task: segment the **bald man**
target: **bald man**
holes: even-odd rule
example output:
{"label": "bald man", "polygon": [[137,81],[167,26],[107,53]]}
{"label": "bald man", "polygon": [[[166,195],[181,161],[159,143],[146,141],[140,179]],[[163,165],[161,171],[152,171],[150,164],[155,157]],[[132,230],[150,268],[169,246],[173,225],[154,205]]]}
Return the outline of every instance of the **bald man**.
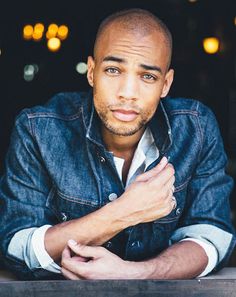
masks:
{"label": "bald man", "polygon": [[230,220],[229,196],[232,189],[232,179],[225,174],[226,158],[218,127],[213,113],[198,101],[178,98],[172,99],[167,96],[173,80],[174,72],[171,68],[172,37],[166,25],[150,12],[139,9],[130,9],[113,14],[103,21],[97,33],[93,57],[89,56],[87,78],[92,90],[88,93],[59,93],[45,105],[23,110],[17,118],[6,162],[6,173],[1,180],[0,193],[1,247],[7,266],[21,278],[36,279],[64,277],[70,279],[177,279],[203,276],[225,265],[235,244],[234,230]]}

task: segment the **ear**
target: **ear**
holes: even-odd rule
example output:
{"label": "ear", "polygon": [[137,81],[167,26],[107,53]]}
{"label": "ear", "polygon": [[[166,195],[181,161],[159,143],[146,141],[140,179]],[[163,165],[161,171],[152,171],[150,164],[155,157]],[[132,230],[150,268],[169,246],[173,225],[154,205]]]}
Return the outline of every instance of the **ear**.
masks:
{"label": "ear", "polygon": [[87,63],[88,70],[87,73],[87,79],[90,86],[93,87],[94,73],[95,62],[92,56],[88,56]]}
{"label": "ear", "polygon": [[167,96],[168,93],[172,84],[174,77],[174,71],[175,70],[171,69],[166,73],[165,78],[165,80],[162,91],[161,96],[162,99],[164,97]]}

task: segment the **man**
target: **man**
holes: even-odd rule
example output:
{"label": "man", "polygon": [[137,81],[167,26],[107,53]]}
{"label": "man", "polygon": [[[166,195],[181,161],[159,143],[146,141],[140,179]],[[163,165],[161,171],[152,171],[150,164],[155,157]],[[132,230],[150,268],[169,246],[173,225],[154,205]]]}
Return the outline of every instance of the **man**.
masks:
{"label": "man", "polygon": [[234,231],[230,220],[229,195],[232,188],[232,179],[225,174],[226,157],[216,121],[211,111],[201,103],[193,100],[166,98],[173,80],[174,71],[170,68],[172,41],[170,32],[162,22],[148,11],[136,9],[119,12],[107,18],[101,25],[97,34],[94,50],[94,57],[88,57],[88,81],[94,91],[88,93],[62,93],[57,95],[44,106],[23,110],[17,119],[6,161],[6,172],[1,181],[1,232],[1,247],[7,266],[20,276],[26,278],[53,278],[62,272],[65,277],[71,279],[143,279],[147,278],[162,279],[192,278],[205,275],[224,266],[235,244]]}

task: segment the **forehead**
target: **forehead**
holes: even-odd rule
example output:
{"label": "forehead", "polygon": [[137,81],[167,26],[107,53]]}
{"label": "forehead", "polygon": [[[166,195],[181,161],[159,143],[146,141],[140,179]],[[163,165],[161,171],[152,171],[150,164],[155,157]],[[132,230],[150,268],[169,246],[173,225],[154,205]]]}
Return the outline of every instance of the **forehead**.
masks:
{"label": "forehead", "polygon": [[168,62],[168,49],[164,35],[160,31],[156,30],[151,31],[147,34],[138,31],[128,31],[124,28],[113,25],[111,25],[103,32],[99,39],[97,43],[95,54],[95,60],[103,60],[105,56],[113,55],[117,55],[127,59],[138,59],[144,62],[163,64],[163,68]]}

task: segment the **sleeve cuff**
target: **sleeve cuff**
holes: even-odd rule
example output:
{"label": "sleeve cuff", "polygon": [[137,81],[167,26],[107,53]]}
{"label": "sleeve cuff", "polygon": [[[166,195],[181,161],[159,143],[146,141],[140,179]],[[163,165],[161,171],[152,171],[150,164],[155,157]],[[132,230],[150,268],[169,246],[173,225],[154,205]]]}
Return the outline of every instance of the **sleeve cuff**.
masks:
{"label": "sleeve cuff", "polygon": [[49,255],[46,250],[45,248],[44,241],[45,234],[47,230],[52,226],[50,225],[44,225],[41,227],[37,228],[34,232],[32,236],[32,242],[31,240],[32,247],[36,257],[42,268],[51,272],[57,273],[61,273],[61,267],[57,264],[54,261]]}
{"label": "sleeve cuff", "polygon": [[208,258],[208,263],[204,270],[201,274],[197,276],[198,278],[201,277],[205,276],[211,272],[215,267],[217,265],[218,259],[218,254],[216,249],[213,244],[209,243],[207,243],[198,239],[192,238],[186,238],[181,240],[182,241],[192,241],[200,245],[204,250]]}

